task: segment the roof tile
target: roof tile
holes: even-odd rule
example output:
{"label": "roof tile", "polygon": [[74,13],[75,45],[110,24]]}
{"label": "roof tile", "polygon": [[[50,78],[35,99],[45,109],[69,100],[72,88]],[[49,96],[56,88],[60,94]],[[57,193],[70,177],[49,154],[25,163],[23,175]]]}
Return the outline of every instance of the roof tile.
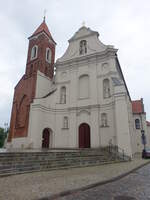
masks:
{"label": "roof tile", "polygon": [[150,122],[148,121],[146,121],[147,126],[150,126]]}
{"label": "roof tile", "polygon": [[143,103],[142,99],[140,100],[138,100],[132,101],[132,112],[135,114],[143,113],[144,112],[143,107]]}
{"label": "roof tile", "polygon": [[52,37],[47,25],[44,20],[43,21],[33,34],[32,33],[31,37],[28,38],[30,38],[42,32],[43,30],[47,35],[47,36],[51,38],[54,43],[55,43],[55,42]]}

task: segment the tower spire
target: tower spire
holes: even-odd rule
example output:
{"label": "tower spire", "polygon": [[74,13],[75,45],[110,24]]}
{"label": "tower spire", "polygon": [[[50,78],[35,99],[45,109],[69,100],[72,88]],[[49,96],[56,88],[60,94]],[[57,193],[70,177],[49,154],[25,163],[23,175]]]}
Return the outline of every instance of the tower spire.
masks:
{"label": "tower spire", "polygon": [[44,11],[43,22],[45,22],[46,16],[46,14],[47,10],[45,8]]}

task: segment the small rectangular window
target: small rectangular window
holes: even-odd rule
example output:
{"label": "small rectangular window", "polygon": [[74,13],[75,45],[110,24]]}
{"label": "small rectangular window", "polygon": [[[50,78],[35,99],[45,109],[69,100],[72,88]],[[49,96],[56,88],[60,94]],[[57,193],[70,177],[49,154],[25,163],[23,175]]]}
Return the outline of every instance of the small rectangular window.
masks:
{"label": "small rectangular window", "polygon": [[136,129],[140,129],[140,120],[139,119],[135,119],[135,127]]}
{"label": "small rectangular window", "polygon": [[68,117],[66,115],[63,119],[63,129],[68,129],[69,127],[68,121]]}

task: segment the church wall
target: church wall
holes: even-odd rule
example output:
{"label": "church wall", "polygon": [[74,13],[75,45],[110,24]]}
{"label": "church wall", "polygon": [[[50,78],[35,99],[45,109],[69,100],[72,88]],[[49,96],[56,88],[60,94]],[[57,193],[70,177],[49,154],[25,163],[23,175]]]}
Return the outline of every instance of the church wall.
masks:
{"label": "church wall", "polygon": [[28,137],[24,137],[20,138],[13,138],[11,142],[12,143],[7,143],[7,148],[10,149],[8,148],[12,149],[12,148],[16,149],[20,149],[29,148],[29,144],[28,146],[29,142],[28,141]]}
{"label": "church wall", "polygon": [[113,72],[117,74],[115,75],[118,75],[116,70],[115,63],[115,58],[106,57],[105,59],[100,59],[102,60],[98,62],[97,65],[97,76],[100,77],[102,76],[105,77],[109,75]]}
{"label": "church wall", "polygon": [[37,73],[36,91],[35,98],[40,98],[44,96],[49,93],[52,83],[53,82],[49,79],[51,78],[46,77],[44,74],[39,71]]}
{"label": "church wall", "polygon": [[[131,144],[131,138],[129,124],[128,107],[128,100],[126,95],[123,91],[123,86],[119,87],[120,86],[116,87],[115,101],[115,105],[116,127],[117,140],[117,144],[122,150],[123,148],[126,154],[131,156],[132,155]],[[119,94],[118,91],[121,90],[122,88],[122,93]]]}
{"label": "church wall", "polygon": [[94,109],[92,109],[91,112],[91,147],[95,148],[100,147],[100,139],[99,124],[99,118],[98,109],[96,108]]}
{"label": "church wall", "polygon": [[42,132],[44,129],[45,128],[50,128],[50,124],[47,124],[45,121],[46,117],[45,116],[45,112],[41,112],[43,111],[39,108],[31,108],[30,115],[29,133],[30,144],[31,143],[33,143],[33,148],[41,148],[42,142]]}
{"label": "church wall", "polygon": [[28,77],[27,77],[24,75],[18,83],[15,88],[13,103],[11,118],[10,128],[10,132],[8,138],[8,142],[11,142],[11,139],[14,138],[23,137],[27,137],[28,133],[27,132],[28,128],[28,124],[29,112],[30,104],[32,101],[34,97],[35,93],[36,78],[36,74],[32,75],[34,76]]}
{"label": "church wall", "polygon": [[[76,147],[76,131],[75,126],[76,128],[76,122],[75,124],[76,119],[73,112],[71,115],[70,113],[64,110],[61,111],[57,110],[45,110],[48,108],[34,108],[33,106],[32,111],[31,115],[30,113],[31,118],[30,125],[30,137],[34,142],[34,148],[41,148],[42,140],[42,133],[45,128],[47,128],[51,129],[52,133],[50,137],[51,144],[50,148],[71,148]],[[64,128],[63,125],[63,118],[67,116],[68,118],[68,128]]]}
{"label": "church wall", "polygon": [[78,84],[79,82],[77,80],[77,75],[78,71],[77,70],[77,66],[73,66],[75,67],[71,69],[67,71],[69,71],[70,81],[71,79],[70,84],[70,93],[69,97],[70,105],[73,107],[77,107],[78,92]]}
{"label": "church wall", "polygon": [[69,128],[66,128],[66,130],[63,126],[63,118],[64,116],[68,116],[68,114],[64,113],[56,113],[55,116],[57,120],[53,123],[55,123],[55,127],[53,132],[54,132],[55,141],[52,142],[54,142],[53,144],[55,148],[60,148],[65,147],[65,148],[69,147]]}
{"label": "church wall", "polygon": [[[112,102],[113,101],[114,101],[113,95],[114,93],[114,88],[113,86],[111,77],[118,77],[118,74],[115,67],[115,59],[113,58],[109,58],[107,59],[100,61],[102,62],[97,63],[97,71],[98,87],[98,103],[101,104],[107,104]],[[104,98],[103,89],[103,83],[104,79],[108,79],[110,84],[110,97],[108,98]]]}
{"label": "church wall", "polygon": [[77,116],[77,112],[75,111],[71,111],[69,117],[69,147],[72,148],[78,148],[78,125]]}
{"label": "church wall", "polygon": [[90,89],[89,87],[90,92],[91,104],[95,104],[94,105],[98,104],[98,87],[97,72],[97,63],[90,63],[89,65],[89,69],[90,85]]}
{"label": "church wall", "polygon": [[[115,124],[114,107],[115,106],[111,105],[109,106],[105,106],[100,109],[99,116],[99,122],[100,138],[100,145],[103,146],[108,146],[111,141],[111,144],[116,145],[116,137]],[[107,124],[105,127],[102,123],[102,114],[105,113],[106,113],[107,117]]]}
{"label": "church wall", "polygon": [[[76,142],[78,145],[78,131],[79,123],[86,122],[91,126],[91,134],[93,134],[93,137],[91,139],[91,144],[93,147],[97,147],[101,145],[104,146],[109,144],[110,140],[111,140],[114,145],[116,144],[115,126],[114,113],[114,108],[112,104],[113,98],[113,85],[111,79],[110,69],[112,69],[116,76],[117,72],[115,66],[115,60],[111,58],[112,59],[106,59],[109,67],[102,73],[102,68],[104,63],[107,63],[103,60],[98,62],[99,63],[94,62],[90,62],[86,64],[76,65],[74,67],[70,67],[70,69],[66,67],[57,69],[57,75],[56,80],[60,80],[59,81],[59,85],[61,85],[60,83],[62,79],[59,79],[63,73],[69,74],[70,75],[66,81],[70,81],[68,84],[70,93],[69,97],[70,99],[69,104],[74,106],[71,107],[76,107],[82,111],[84,106],[85,107],[91,105],[96,105],[100,104],[103,108],[99,113],[99,107],[95,108],[95,110],[90,108],[90,122],[89,119],[82,119],[81,116],[76,117],[78,122],[76,131],[77,137]],[[83,75],[89,75],[89,98],[84,99],[80,99],[78,89],[79,91],[79,77]],[[106,99],[103,98],[103,79],[105,78],[109,78],[110,82],[111,93],[111,97]],[[101,127],[101,114],[102,112],[107,113],[109,126],[104,128]],[[66,104],[61,106],[65,108]]]}
{"label": "church wall", "polygon": [[127,101],[128,111],[129,124],[130,136],[131,142],[132,152],[132,156],[135,152],[135,148],[136,150],[135,146],[134,131],[134,122],[132,108],[132,104],[129,97],[127,97]]}
{"label": "church wall", "polygon": [[147,125],[147,147],[150,148],[150,125]]}
{"label": "church wall", "polygon": [[[116,127],[115,123],[117,119],[115,120],[113,100],[114,99],[113,95],[114,87],[112,83],[110,74],[104,74],[97,77],[97,67],[102,67],[102,63],[100,64],[93,63],[79,66],[75,68],[61,70],[57,72],[56,79],[55,79],[57,88],[56,92],[44,99],[35,99],[33,105],[32,112],[30,115],[31,119],[30,126],[30,137],[29,146],[33,146],[35,148],[40,148],[42,143],[42,131],[46,128],[50,128],[52,131],[52,148],[60,148],[62,147],[67,148],[75,148],[79,146],[78,129],[80,124],[85,122],[89,124],[91,131],[91,147],[96,147],[109,145],[110,140],[114,145],[118,143],[116,132]],[[83,75],[89,75],[89,98],[81,99],[79,97],[79,77]],[[110,85],[111,97],[104,99],[103,94],[103,80],[107,77],[110,81]],[[66,104],[60,104],[60,91],[62,86],[66,86]],[[102,112],[107,114],[108,126],[106,127],[101,127],[101,116]],[[69,120],[69,125],[68,129],[63,129],[62,123],[64,116],[68,116]],[[40,77],[43,86],[47,81]],[[44,108],[40,108],[39,104]],[[111,60],[113,65],[113,58],[112,60]],[[57,77],[61,77],[60,79]],[[42,90],[42,86],[41,89],[38,90]]]}
{"label": "church wall", "polygon": [[[144,147],[142,143],[141,136],[141,130],[144,130],[145,132],[145,133],[147,140],[147,146],[148,144],[148,134],[146,124],[146,114],[144,113],[142,114],[133,114],[133,128],[134,132],[133,130],[134,147],[134,153],[137,152],[142,152],[142,151]],[[140,120],[140,128],[138,129],[136,129],[135,124],[135,120],[138,119]]]}
{"label": "church wall", "polygon": [[[76,99],[77,105],[75,106],[79,107],[86,106],[93,104],[93,97],[95,94],[92,96],[92,93],[90,89],[92,87],[93,79],[93,78],[90,73],[90,69],[88,65],[88,63],[85,64],[80,66],[79,64],[78,66],[76,76],[76,84],[74,85],[77,85],[76,94]],[[82,84],[81,82],[84,82],[84,80],[88,82],[83,83],[84,85],[85,86],[81,89],[81,88],[80,82]],[[74,90],[74,86],[72,84],[72,90]],[[84,93],[85,94],[88,94],[86,95],[85,96],[84,98]],[[87,76],[87,80],[86,78]],[[80,92],[80,88],[81,90]],[[83,96],[82,94],[83,92]]]}

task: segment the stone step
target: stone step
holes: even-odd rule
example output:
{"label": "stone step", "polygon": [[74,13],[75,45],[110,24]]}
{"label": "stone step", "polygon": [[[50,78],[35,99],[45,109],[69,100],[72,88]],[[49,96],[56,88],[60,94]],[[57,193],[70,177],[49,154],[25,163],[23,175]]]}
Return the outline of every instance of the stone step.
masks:
{"label": "stone step", "polygon": [[94,148],[94,150],[87,149],[85,150],[68,151],[52,152],[45,151],[41,152],[14,152],[0,153],[0,176],[4,176],[5,175],[29,172],[36,171],[40,171],[56,169],[67,168],[78,167],[96,165],[100,165],[106,163],[119,162],[123,160],[118,158],[112,154],[105,150],[97,149],[97,152]]}
{"label": "stone step", "polygon": [[77,156],[84,155],[97,155],[106,153],[106,154],[109,152],[100,152],[102,151],[94,152],[85,151],[81,152],[63,152],[57,153],[59,152],[55,153],[57,152],[50,152],[46,153],[42,152],[41,154],[41,152],[39,153],[35,152],[37,153],[0,153],[0,159],[5,159],[7,157],[15,158],[20,157],[24,157],[24,158],[28,157],[41,156],[49,156],[54,157],[58,156],[56,157],[61,156],[59,157],[66,156],[74,156],[79,155]]}
{"label": "stone step", "polygon": [[56,165],[50,166],[44,165],[44,167],[40,167],[40,168],[36,166],[30,166],[22,168],[16,169],[8,169],[1,171],[0,172],[0,177],[5,176],[16,174],[26,173],[33,172],[41,171],[56,170],[70,168],[79,167],[96,166],[102,164],[100,165],[109,164],[120,162],[122,161],[116,160],[117,161],[111,160],[110,161],[92,162],[84,163],[86,162],[81,163],[77,163],[69,165],[67,164],[65,164],[58,166],[59,165],[55,166]]}
{"label": "stone step", "polygon": [[30,165],[34,165],[38,164],[43,163],[46,165],[47,164],[63,162],[68,163],[79,162],[92,161],[103,160],[101,161],[106,160],[114,160],[113,156],[108,158],[104,156],[90,156],[88,157],[76,157],[64,159],[43,160],[29,160],[24,162],[20,161],[12,162],[0,162],[0,169],[14,167],[19,166]]}
{"label": "stone step", "polygon": [[33,171],[41,171],[57,169],[61,169],[62,167],[66,168],[81,167],[85,167],[93,165],[95,166],[100,165],[114,163],[120,162],[121,161],[116,161],[110,160],[112,161],[91,162],[76,163],[72,164],[69,165],[69,164],[64,163],[60,165],[54,165],[50,166],[46,165],[42,166],[38,167],[40,166],[28,166],[19,168],[7,169],[0,171],[0,176],[6,174],[11,173],[13,174],[14,172],[21,173]]}
{"label": "stone step", "polygon": [[21,162],[35,161],[33,160],[38,161],[44,161],[42,160],[48,161],[62,160],[61,159],[65,160],[63,159],[67,160],[71,159],[84,158],[82,159],[87,158],[89,158],[108,157],[108,156],[101,154],[97,155],[85,155],[77,156],[79,155],[73,156],[63,157],[59,157],[59,156],[54,158],[54,157],[43,156],[39,157],[41,156],[37,157],[25,158],[20,157],[19,159],[19,157],[15,159],[15,158],[13,159],[9,158],[1,160],[0,159],[0,164],[11,163],[16,162],[14,163]]}
{"label": "stone step", "polygon": [[98,156],[94,157],[80,157],[74,158],[64,159],[48,160],[29,160],[25,162],[20,162],[22,161],[16,162],[10,162],[0,163],[0,170],[4,168],[17,167],[17,166],[32,165],[37,165],[42,164],[44,163],[45,165],[54,163],[54,164],[62,162],[65,163],[81,162],[90,161],[99,161],[103,160],[101,161],[108,160],[114,160],[114,158],[112,157],[108,158],[104,156]]}
{"label": "stone step", "polygon": [[100,154],[90,155],[92,154],[86,155],[76,155],[78,154],[74,155],[60,156],[54,156],[56,157],[50,156],[40,156],[22,157],[23,156],[17,157],[9,157],[11,156],[7,157],[8,156],[4,157],[6,158],[0,159],[0,163],[7,162],[16,162],[20,161],[24,162],[22,161],[37,160],[48,160],[63,159],[67,159],[81,157],[90,157],[103,156],[101,157],[105,156],[106,157],[110,155],[104,154]]}

